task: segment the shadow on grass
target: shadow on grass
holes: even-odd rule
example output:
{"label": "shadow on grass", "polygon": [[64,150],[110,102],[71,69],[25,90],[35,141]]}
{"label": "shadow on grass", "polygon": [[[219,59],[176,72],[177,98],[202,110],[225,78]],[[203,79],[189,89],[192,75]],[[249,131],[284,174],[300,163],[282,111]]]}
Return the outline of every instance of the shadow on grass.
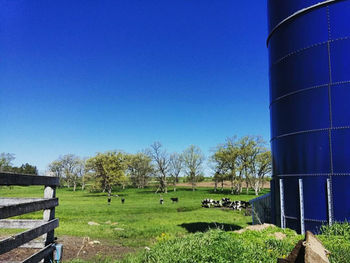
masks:
{"label": "shadow on grass", "polygon": [[207,223],[209,222],[196,222],[192,223],[184,223],[178,226],[180,226],[184,228],[190,233],[201,232],[205,232],[211,229],[219,229],[225,231],[232,231],[241,229],[242,227],[239,226],[234,224],[227,224],[215,222]]}
{"label": "shadow on grass", "polygon": [[[108,198],[108,194],[106,193],[87,193],[82,196],[84,197],[104,197]],[[129,195],[127,194],[118,194],[118,196],[115,196],[115,194],[112,194],[111,198],[125,197]]]}
{"label": "shadow on grass", "polygon": [[156,193],[157,188],[151,189],[150,188],[146,189],[140,191],[140,190],[135,193],[140,194],[156,194],[165,196],[169,194],[170,195],[177,195],[178,192],[194,192],[194,193],[198,191],[204,191],[202,190],[197,190],[193,191],[192,188],[188,188],[182,187],[177,188],[176,191],[173,191],[173,188],[169,187],[167,193],[159,192]]}

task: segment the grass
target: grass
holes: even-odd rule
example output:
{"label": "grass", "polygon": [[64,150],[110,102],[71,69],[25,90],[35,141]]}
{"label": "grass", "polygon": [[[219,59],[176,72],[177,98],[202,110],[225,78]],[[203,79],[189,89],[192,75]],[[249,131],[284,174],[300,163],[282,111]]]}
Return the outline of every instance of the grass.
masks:
{"label": "grass", "polygon": [[[291,251],[295,244],[300,238],[293,230],[284,230],[276,228],[270,228],[260,232],[256,231],[247,231],[241,234],[219,230],[213,230],[203,233],[197,233],[180,238],[159,242],[148,251],[146,251],[136,256],[130,256],[122,261],[125,262],[156,262],[169,263],[184,262],[188,263],[203,262],[208,262],[229,263],[233,262],[242,263],[276,262],[276,259],[284,257]],[[282,240],[277,240],[273,235],[276,231],[283,232],[287,237]]]}
{"label": "grass", "polygon": [[[55,235],[86,236],[95,239],[106,239],[113,243],[125,246],[138,247],[149,246],[153,244],[163,235],[173,238],[196,232],[218,227],[227,230],[234,230],[246,226],[251,220],[251,216],[245,216],[243,211],[238,211],[215,209],[206,209],[201,207],[201,200],[205,198],[219,199],[227,196],[237,200],[249,200],[255,197],[252,192],[248,195],[231,196],[228,192],[220,192],[214,193],[211,188],[200,188],[194,192],[189,188],[181,188],[174,192],[162,195],[165,201],[164,205],[159,204],[160,195],[154,193],[154,188],[120,190],[113,193],[121,196],[112,198],[111,206],[107,204],[107,196],[102,193],[90,193],[86,191],[78,191],[74,192],[66,188],[57,189],[57,194],[60,203],[56,210],[56,215],[60,220],[60,225]],[[41,197],[43,193],[43,187],[15,187],[11,189],[3,186],[0,190],[1,197]],[[39,212],[24,216],[21,218],[41,218],[43,214]],[[174,204],[170,201],[170,197],[179,197],[179,202]],[[101,224],[95,227],[87,224],[91,221]],[[120,197],[125,198],[125,204],[121,204]]]}
{"label": "grass", "polygon": [[[80,191],[74,192],[69,189],[64,188],[56,190],[61,204],[56,209],[56,215],[60,220],[60,225],[55,235],[88,236],[93,239],[106,240],[114,244],[139,248],[139,253],[128,255],[120,262],[125,263],[178,262],[217,262],[221,263],[236,262],[276,262],[276,259],[288,255],[298,240],[304,238],[290,229],[269,228],[260,232],[252,231],[247,231],[241,234],[230,231],[247,226],[251,221],[251,216],[245,216],[243,212],[229,210],[201,208],[201,200],[205,198],[219,199],[223,197],[229,197],[233,200],[249,200],[255,197],[252,192],[248,195],[232,196],[228,191],[223,193],[219,192],[215,193],[210,188],[200,188],[194,192],[188,188],[181,188],[176,192],[172,192],[162,195],[165,201],[164,205],[159,204],[159,194],[154,194],[154,189],[127,189],[114,192],[120,197],[113,197],[111,205],[107,205],[107,196],[102,193],[90,193],[86,191]],[[331,263],[350,262],[350,223],[344,223],[321,227],[321,233],[318,237],[328,250],[332,252],[330,259]],[[41,197],[43,193],[43,187],[16,187],[12,189],[5,187],[1,187],[0,192],[1,197]],[[100,256],[89,261],[102,263],[119,262],[108,257]],[[277,240],[274,236],[274,232],[282,232],[287,236],[282,240]],[[43,213],[37,212],[21,218],[41,218]],[[171,203],[170,197],[179,197],[179,203]],[[83,263],[87,261],[77,259],[70,263]],[[88,226],[90,221],[101,224],[96,226]],[[14,233],[20,230],[4,230],[8,233]],[[126,199],[125,204],[120,203],[121,196]],[[150,250],[145,250],[144,246],[149,246]]]}

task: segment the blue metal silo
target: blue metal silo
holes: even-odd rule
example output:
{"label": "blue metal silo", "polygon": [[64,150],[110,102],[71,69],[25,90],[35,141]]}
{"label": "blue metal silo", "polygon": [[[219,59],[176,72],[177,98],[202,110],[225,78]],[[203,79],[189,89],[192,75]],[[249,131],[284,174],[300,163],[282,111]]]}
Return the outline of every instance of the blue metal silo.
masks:
{"label": "blue metal silo", "polygon": [[269,20],[269,35],[267,41],[269,52],[270,82],[271,143],[273,159],[272,204],[274,222],[301,232],[305,230],[317,231],[321,225],[339,221],[350,220],[350,0],[331,0],[320,2],[322,0],[268,0]]}

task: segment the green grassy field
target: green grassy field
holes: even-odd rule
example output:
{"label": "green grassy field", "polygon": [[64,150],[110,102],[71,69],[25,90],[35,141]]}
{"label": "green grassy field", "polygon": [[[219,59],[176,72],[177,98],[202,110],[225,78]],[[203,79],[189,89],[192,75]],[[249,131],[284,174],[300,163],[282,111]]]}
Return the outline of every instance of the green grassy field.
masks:
{"label": "green grassy field", "polygon": [[[260,232],[254,231],[247,231],[242,234],[235,233],[231,231],[245,227],[251,222],[251,216],[244,216],[244,211],[225,210],[216,208],[206,209],[201,207],[201,200],[205,198],[219,199],[223,197],[229,197],[233,200],[249,200],[255,198],[254,194],[234,196],[227,191],[214,193],[210,188],[199,188],[194,192],[189,188],[181,188],[176,192],[171,192],[162,195],[165,201],[164,205],[159,204],[160,195],[154,193],[154,188],[140,189],[126,189],[113,192],[117,197],[113,197],[111,205],[107,205],[107,196],[102,193],[90,193],[86,191],[80,191],[74,192],[70,189],[62,188],[57,190],[60,204],[56,211],[56,215],[60,220],[60,225],[56,232],[57,236],[89,237],[93,240],[101,240],[106,247],[104,251],[109,251],[111,246],[127,248],[125,253],[134,252],[122,259],[114,257],[113,252],[82,259],[74,259],[71,263],[97,262],[101,263],[120,262],[128,263],[155,262],[248,262],[276,262],[277,257],[285,257],[302,237],[289,229],[269,228]],[[330,262],[350,262],[350,224],[346,223],[328,228],[319,237],[327,249],[331,251]],[[42,197],[43,187],[0,187],[0,197]],[[36,212],[21,218],[42,218],[42,212]],[[274,236],[276,232],[287,235],[282,241]],[[17,232],[19,230],[6,230],[2,229],[0,235]],[[170,201],[170,197],[179,197],[179,202],[174,204]],[[95,222],[100,225],[89,226],[87,222]],[[120,203],[121,196],[126,199],[125,204]],[[79,248],[82,238],[79,244],[73,245]],[[151,248],[145,250],[145,245]]]}
{"label": "green grassy field", "polygon": [[[233,200],[249,200],[256,197],[252,193],[248,195],[232,195],[220,192],[214,193],[210,188],[200,188],[194,192],[189,188],[181,188],[174,192],[162,195],[165,201],[164,205],[159,204],[160,195],[154,193],[154,188],[140,189],[126,189],[113,192],[114,195],[119,195],[120,197],[113,197],[111,205],[107,205],[107,196],[103,193],[90,193],[86,191],[78,191],[74,192],[69,189],[64,188],[56,190],[59,200],[59,206],[56,210],[56,215],[60,221],[60,225],[56,232],[56,236],[64,235],[85,237],[87,236],[93,239],[107,239],[114,244],[135,247],[149,246],[163,236],[176,237],[199,231],[204,231],[210,228],[222,228],[226,230],[234,230],[246,226],[251,220],[251,216],[245,216],[243,211],[239,211],[216,209],[206,209],[201,207],[201,200],[205,198],[219,199],[223,197],[229,197]],[[1,197],[13,197],[17,196],[26,197],[42,197],[43,187],[16,187],[12,189],[3,186],[0,190]],[[21,218],[41,218],[42,213],[35,213]],[[170,201],[170,197],[179,197],[179,202],[174,204]],[[101,224],[94,226],[87,225],[91,221]],[[126,198],[125,204],[121,204],[121,197]]]}

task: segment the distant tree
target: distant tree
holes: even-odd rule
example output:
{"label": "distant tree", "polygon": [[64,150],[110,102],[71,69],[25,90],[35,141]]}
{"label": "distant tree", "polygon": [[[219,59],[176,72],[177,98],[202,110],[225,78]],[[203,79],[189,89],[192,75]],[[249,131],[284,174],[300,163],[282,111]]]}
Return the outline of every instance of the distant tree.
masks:
{"label": "distant tree", "polygon": [[271,173],[271,152],[265,148],[261,148],[259,152],[256,156],[252,161],[250,168],[251,178],[251,183],[256,195],[258,195],[264,182],[265,176]]}
{"label": "distant tree", "polygon": [[179,177],[180,174],[183,169],[183,157],[182,155],[177,153],[173,153],[170,157],[169,168],[171,181],[172,181],[174,189],[175,192],[176,190],[176,184],[178,183]]}
{"label": "distant tree", "polygon": [[1,153],[0,156],[0,171],[3,172],[11,172],[12,170],[12,162],[15,158],[14,154],[8,153]]}
{"label": "distant tree", "polygon": [[185,172],[187,176],[189,182],[191,182],[193,191],[195,190],[196,182],[197,182],[199,177],[202,176],[202,164],[204,160],[204,156],[201,151],[199,147],[192,145],[190,147],[185,150],[184,151],[182,155],[184,164]]}
{"label": "distant tree", "polygon": [[67,184],[67,186],[69,189],[72,183],[73,186],[73,191],[75,191],[79,178],[79,174],[77,173],[77,169],[79,165],[80,161],[79,157],[73,154],[67,154],[60,157],[59,160],[62,164],[63,172],[65,176]]}
{"label": "distant tree", "polygon": [[79,157],[79,159],[74,172],[77,176],[81,182],[81,189],[84,190],[85,188],[87,176],[86,165],[86,160],[84,159],[80,159]]}
{"label": "distant tree", "polygon": [[108,194],[111,195],[112,187],[116,185],[121,185],[125,180],[125,172],[127,168],[127,162],[125,153],[113,151],[103,153],[99,153],[95,156],[91,158],[86,161],[87,169],[92,171],[96,180],[96,183],[99,189],[100,189],[104,192],[108,191]]}
{"label": "distant tree", "polygon": [[[218,177],[220,175],[222,181],[225,179],[229,180],[231,184],[231,194],[239,192],[240,187],[241,183],[241,178],[237,174],[236,167],[237,169],[237,161],[239,154],[239,148],[235,141],[235,137],[232,138],[227,138],[225,143],[218,146],[217,145],[217,149],[212,158],[216,162],[217,168],[219,172],[217,175]],[[223,181],[222,186],[223,188]]]}
{"label": "distant tree", "polygon": [[147,152],[148,154],[151,158],[153,162],[155,171],[156,178],[158,179],[159,185],[158,190],[157,188],[156,193],[159,191],[165,193],[167,193],[167,178],[169,170],[170,158],[166,150],[163,150],[162,145],[160,142],[154,142],[150,147],[150,148]]}
{"label": "distant tree", "polygon": [[151,163],[152,162],[151,158],[147,155],[143,153],[138,153],[136,154],[132,154],[127,156],[128,162],[128,172],[130,176],[130,179],[133,185],[134,186],[138,188],[144,188],[147,184],[149,180],[150,177],[154,171],[153,167]]}
{"label": "distant tree", "polygon": [[64,184],[62,182],[63,176],[64,178],[63,167],[62,162],[60,160],[56,160],[52,162],[51,162],[48,167],[49,172],[50,172],[55,176],[59,178],[60,184],[60,185]]}
{"label": "distant tree", "polygon": [[250,188],[254,189],[256,194],[259,192],[265,176],[270,172],[271,168],[271,155],[266,147],[266,143],[261,136],[244,136],[237,141],[236,144],[238,148],[237,163],[236,170],[238,171],[240,178],[245,178],[246,187],[247,195]]}
{"label": "distant tree", "polygon": [[29,163],[22,164],[21,166],[17,167],[18,166],[13,166],[12,162],[15,158],[15,156],[14,154],[6,153],[1,153],[0,156],[0,171],[4,172],[8,172],[26,174],[30,174],[37,175],[38,173],[37,167],[29,164]]}
{"label": "distant tree", "polygon": [[27,174],[37,175],[38,173],[37,167],[29,164],[28,163],[24,163],[26,164],[23,164],[19,167],[12,167],[12,171],[16,173]]}

